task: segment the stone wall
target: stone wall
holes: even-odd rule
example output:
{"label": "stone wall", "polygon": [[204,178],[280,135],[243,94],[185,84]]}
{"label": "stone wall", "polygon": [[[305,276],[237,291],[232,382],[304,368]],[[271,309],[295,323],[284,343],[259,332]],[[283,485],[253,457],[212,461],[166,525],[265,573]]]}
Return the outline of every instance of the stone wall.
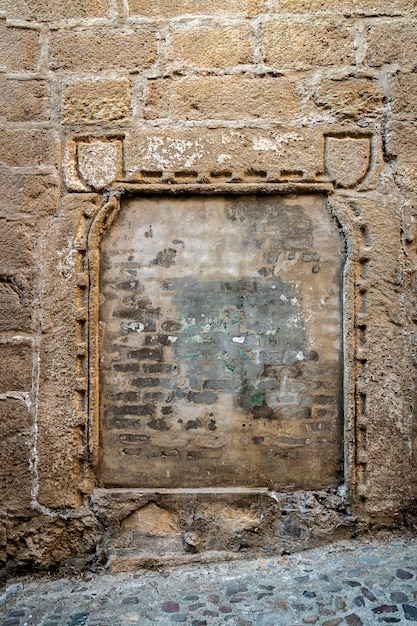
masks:
{"label": "stone wall", "polygon": [[[412,0],[188,0],[184,2],[139,0],[31,0],[0,0],[0,122],[2,126],[0,192],[0,562],[8,569],[112,559],[115,568],[142,562],[252,554],[261,549],[273,553],[305,547],[371,526],[411,523],[416,486],[414,393],[417,346],[415,212],[417,161],[416,99],[417,5]],[[102,445],[103,358],[100,255],[130,203],[143,209],[150,196],[182,201],[191,194],[228,203],[231,196],[285,205],[301,197],[319,198],[345,249],[340,305],[344,392],[337,392],[342,410],[331,428],[338,434],[321,460],[310,467],[325,471],[325,481],[309,475],[304,461],[293,465],[291,482],[223,480],[193,491],[191,483],[162,484],[158,492],[130,476],[107,479],[100,453]],[[325,418],[317,413],[302,417],[317,441]],[[343,441],[343,468],[338,466]],[[279,430],[266,435],[279,438]],[[300,459],[309,457],[304,447]]]}

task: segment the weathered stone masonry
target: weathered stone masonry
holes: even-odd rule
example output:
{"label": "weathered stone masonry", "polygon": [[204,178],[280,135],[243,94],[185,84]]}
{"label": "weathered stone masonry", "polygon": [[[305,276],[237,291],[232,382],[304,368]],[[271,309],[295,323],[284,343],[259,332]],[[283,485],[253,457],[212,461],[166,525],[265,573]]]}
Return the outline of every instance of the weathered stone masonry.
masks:
{"label": "weathered stone masonry", "polygon": [[0,189],[0,418],[1,560],[5,567],[46,566],[72,559],[109,559],[114,569],[155,561],[213,558],[296,549],[374,525],[411,523],[415,497],[415,300],[416,88],[417,7],[411,0],[277,0],[153,2],[142,0],[90,0],[83,2],[0,0]]}

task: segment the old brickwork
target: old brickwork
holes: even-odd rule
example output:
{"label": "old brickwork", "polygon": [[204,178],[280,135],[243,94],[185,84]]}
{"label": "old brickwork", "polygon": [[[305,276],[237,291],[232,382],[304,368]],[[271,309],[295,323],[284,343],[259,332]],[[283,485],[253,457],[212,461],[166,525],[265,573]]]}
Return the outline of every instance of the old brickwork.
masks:
{"label": "old brickwork", "polygon": [[[200,559],[208,555],[252,554],[261,548],[271,553],[315,544],[362,528],[411,522],[417,482],[416,448],[417,282],[417,156],[416,97],[417,3],[413,0],[187,0],[183,2],[140,0],[0,0],[0,418],[0,563],[8,569],[110,558],[114,569],[150,561]],[[175,226],[175,197],[180,205],[195,197],[194,207],[243,204],[250,213],[254,206],[301,206],[299,217],[317,203],[336,242],[322,267],[301,245],[285,246],[274,231],[275,217],[250,218],[249,233],[280,251],[275,262],[265,249],[263,267],[248,263],[239,270],[257,295],[262,330],[246,327],[239,341],[264,343],[278,301],[262,308],[267,288],[276,286],[291,301],[295,289],[282,258],[309,268],[303,294],[324,275],[334,286],[338,335],[324,371],[318,350],[303,351],[311,334],[307,322],[289,335],[302,369],[274,372],[267,349],[259,361],[265,369],[250,369],[252,387],[245,387],[211,360],[205,377],[193,379],[192,366],[182,366],[190,385],[173,383],[172,367],[188,359],[188,336],[198,343],[201,332],[183,331],[182,339],[170,340],[181,327],[164,325],[198,293],[201,302],[186,310],[202,315],[216,292],[225,310],[243,285],[237,281],[231,289],[220,274],[200,283],[198,271],[187,284],[180,246],[191,245],[194,231],[190,225],[176,241],[151,248],[156,264],[137,241],[118,248],[118,224],[138,212],[144,228],[158,222],[157,198],[164,198]],[[175,458],[161,462],[161,447],[172,450],[196,436],[209,441],[224,407],[234,407],[240,420],[249,397],[255,428],[243,481],[236,466],[243,449],[229,450],[225,470],[209,485],[197,474],[205,465],[205,444],[191,450],[194,470],[179,471]],[[125,272],[133,252],[137,252],[134,282],[147,278],[147,295],[168,303],[160,288],[164,280],[174,277],[177,295],[166,305],[171,314],[140,335],[139,317],[130,312],[145,304],[120,283],[120,303],[109,304],[122,262]],[[173,412],[167,408],[165,387],[177,389]],[[111,346],[126,335],[133,346],[114,352]],[[280,226],[288,232],[299,226],[289,213]],[[282,397],[287,390],[295,405],[282,414]],[[279,459],[271,474],[264,464],[267,452]],[[317,393],[322,376],[334,386],[328,394]],[[120,463],[119,450],[134,450],[127,466]],[[242,226],[234,250],[242,252],[246,235]],[[209,214],[218,227],[227,213]],[[316,301],[305,299],[303,320]],[[132,358],[139,370],[122,371]],[[144,456],[151,469],[145,473],[140,459]],[[142,406],[136,415],[125,406]],[[283,356],[288,347],[276,339]],[[241,306],[240,321],[249,313]],[[216,469],[215,452],[209,466]]]}

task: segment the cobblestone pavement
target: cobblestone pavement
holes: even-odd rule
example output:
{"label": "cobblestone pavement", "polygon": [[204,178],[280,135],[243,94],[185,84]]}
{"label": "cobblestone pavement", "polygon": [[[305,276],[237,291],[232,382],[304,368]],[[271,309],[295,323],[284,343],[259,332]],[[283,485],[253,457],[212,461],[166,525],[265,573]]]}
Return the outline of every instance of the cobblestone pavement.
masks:
{"label": "cobblestone pavement", "polygon": [[0,625],[5,626],[90,626],[173,625],[178,623],[196,626],[226,624],[230,626],[302,626],[308,624],[320,626],[406,624],[417,621],[417,538],[387,537],[340,542],[295,555],[246,561],[174,567],[157,572],[144,570],[122,574],[90,573],[75,577],[52,579],[47,577],[12,579],[0,593]]}

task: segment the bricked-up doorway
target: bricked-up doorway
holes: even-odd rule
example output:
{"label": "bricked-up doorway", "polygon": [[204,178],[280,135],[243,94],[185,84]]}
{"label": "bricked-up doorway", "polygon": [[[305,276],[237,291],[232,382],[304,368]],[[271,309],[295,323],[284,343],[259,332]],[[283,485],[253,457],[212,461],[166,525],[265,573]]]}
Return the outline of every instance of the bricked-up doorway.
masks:
{"label": "bricked-up doorway", "polygon": [[267,487],[274,490],[315,489],[335,485],[342,476],[343,428],[342,290],[343,244],[336,221],[329,214],[323,193],[281,196],[131,196],[121,201],[121,208],[101,241],[99,351],[100,408],[98,477],[101,486],[139,488]]}

